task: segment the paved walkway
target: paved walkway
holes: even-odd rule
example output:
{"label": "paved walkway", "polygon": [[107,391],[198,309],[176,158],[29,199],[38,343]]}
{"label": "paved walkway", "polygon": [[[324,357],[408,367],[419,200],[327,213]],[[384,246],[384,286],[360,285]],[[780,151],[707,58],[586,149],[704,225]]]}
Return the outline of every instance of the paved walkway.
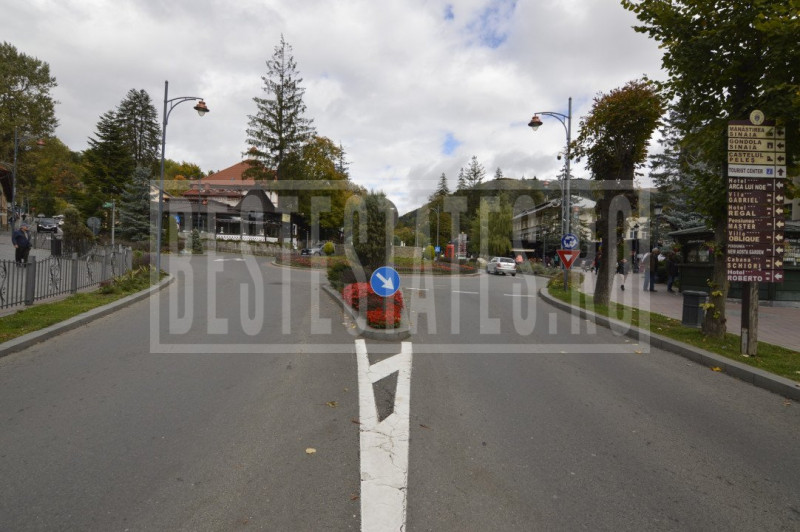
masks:
{"label": "paved walkway", "polygon": [[[665,284],[655,284],[656,292],[642,291],[643,278],[641,274],[628,274],[624,291],[620,289],[621,276],[615,274],[611,291],[611,300],[633,307],[682,320],[683,296],[680,292],[668,293]],[[800,352],[800,307],[777,307],[760,305],[758,313],[758,337],[759,341],[781,346]],[[741,335],[741,304],[737,301],[728,300],[726,305],[727,325],[728,332]],[[583,292],[593,295],[596,276],[589,272],[584,275]]]}

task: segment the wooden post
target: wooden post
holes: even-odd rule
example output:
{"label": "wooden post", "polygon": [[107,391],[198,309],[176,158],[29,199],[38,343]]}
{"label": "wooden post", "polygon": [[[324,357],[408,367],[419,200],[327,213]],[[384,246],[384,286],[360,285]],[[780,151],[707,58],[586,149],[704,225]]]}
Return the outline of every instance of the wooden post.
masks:
{"label": "wooden post", "polygon": [[742,282],[742,289],[741,330],[741,339],[740,352],[749,356],[756,356],[758,343],[758,300],[759,282]]}

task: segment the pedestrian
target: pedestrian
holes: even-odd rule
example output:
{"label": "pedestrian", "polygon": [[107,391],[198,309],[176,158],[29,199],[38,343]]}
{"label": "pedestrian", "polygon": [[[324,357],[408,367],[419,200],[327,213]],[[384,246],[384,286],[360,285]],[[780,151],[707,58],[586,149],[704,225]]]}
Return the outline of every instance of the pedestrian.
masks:
{"label": "pedestrian", "polygon": [[29,227],[27,223],[23,222],[19,229],[15,230],[12,235],[12,242],[15,248],[15,260],[17,265],[20,266],[24,264],[27,265],[28,261],[28,257],[31,246],[29,231]]}
{"label": "pedestrian", "polygon": [[640,267],[644,273],[643,291],[657,292],[654,288],[656,272],[658,265],[659,248],[655,247],[651,252],[645,254],[642,258]]}
{"label": "pedestrian", "polygon": [[674,293],[672,287],[679,274],[679,265],[681,262],[681,257],[679,253],[674,250],[668,254],[666,261],[666,265],[668,278],[667,283],[667,291],[670,293]]}
{"label": "pedestrian", "polygon": [[621,290],[625,291],[625,286],[624,286],[627,276],[629,272],[629,265],[627,259],[621,258],[617,264],[617,268],[616,273],[622,275],[622,281],[620,285]]}

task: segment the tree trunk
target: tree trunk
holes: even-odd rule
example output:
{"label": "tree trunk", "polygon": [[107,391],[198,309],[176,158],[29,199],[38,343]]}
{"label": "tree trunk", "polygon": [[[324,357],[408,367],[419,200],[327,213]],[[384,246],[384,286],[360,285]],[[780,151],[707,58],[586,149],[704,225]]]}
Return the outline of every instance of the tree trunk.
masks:
{"label": "tree trunk", "polygon": [[715,239],[713,257],[714,268],[709,291],[709,298],[702,330],[705,335],[714,338],[723,338],[726,332],[726,310],[725,305],[729,287],[727,276],[727,266],[724,250],[727,234],[727,222],[724,218],[718,222],[715,228]]}

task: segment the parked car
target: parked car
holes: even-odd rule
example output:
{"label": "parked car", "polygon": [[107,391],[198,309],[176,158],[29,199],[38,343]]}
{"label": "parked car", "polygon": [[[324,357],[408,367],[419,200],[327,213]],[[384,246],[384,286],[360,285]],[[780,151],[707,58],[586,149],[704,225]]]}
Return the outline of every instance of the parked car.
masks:
{"label": "parked car", "polygon": [[505,257],[493,257],[487,264],[486,269],[487,273],[501,274],[505,275],[509,273],[512,277],[516,275],[516,264],[514,259]]}
{"label": "parked car", "polygon": [[321,243],[316,245],[309,248],[305,248],[301,250],[301,255],[314,256],[320,256],[324,254],[323,249],[325,243]]}
{"label": "parked car", "polygon": [[37,232],[43,233],[46,232],[53,233],[57,232],[58,223],[55,219],[51,218],[40,218],[37,222],[36,226]]}

